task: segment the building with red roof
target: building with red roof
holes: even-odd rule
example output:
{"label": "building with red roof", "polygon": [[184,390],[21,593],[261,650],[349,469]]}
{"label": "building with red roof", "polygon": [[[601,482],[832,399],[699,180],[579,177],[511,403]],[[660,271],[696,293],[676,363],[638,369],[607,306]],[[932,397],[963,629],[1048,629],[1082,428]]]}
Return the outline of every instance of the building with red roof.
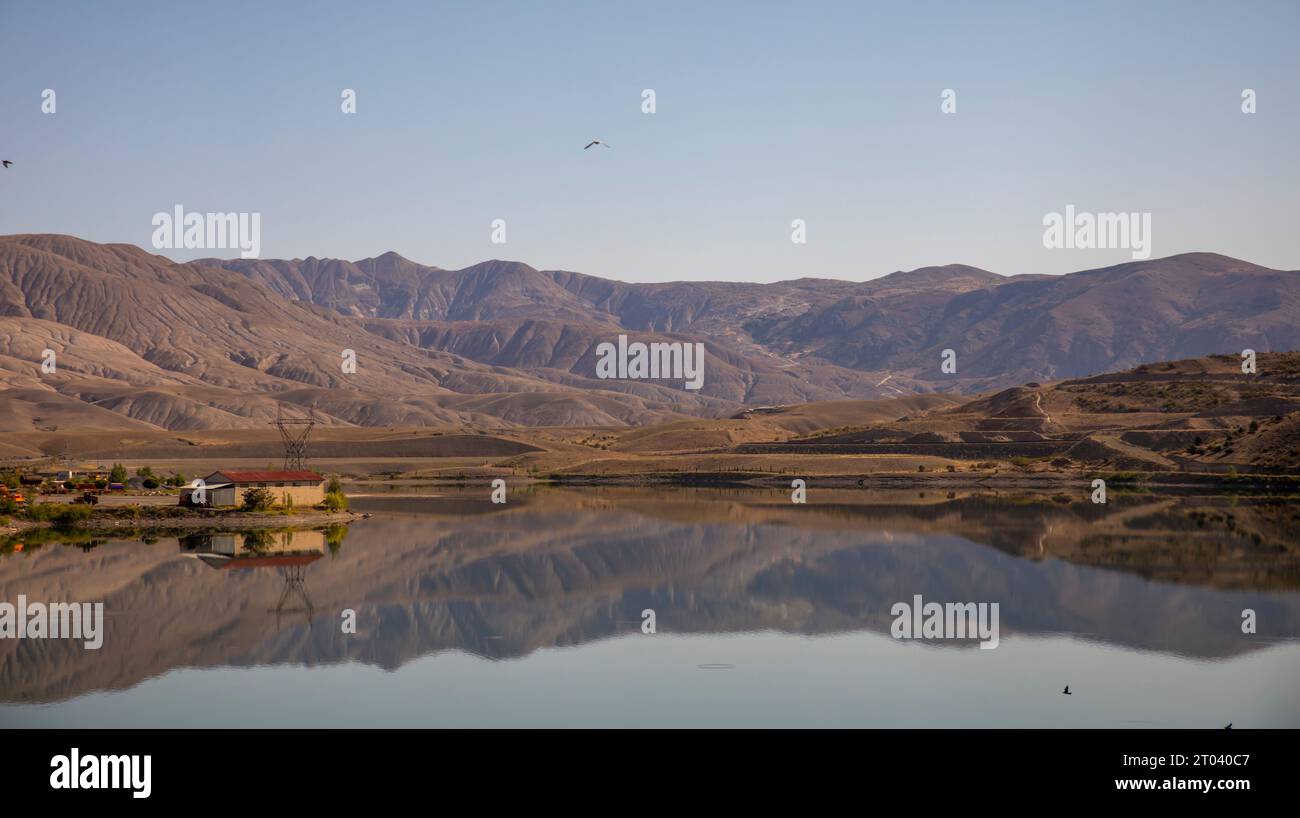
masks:
{"label": "building with red roof", "polygon": [[326,485],[322,475],[310,470],[281,470],[251,471],[224,470],[215,472],[182,488],[180,501],[182,505],[196,505],[197,492],[201,487],[204,500],[201,504],[214,507],[239,505],[243,492],[251,488],[264,488],[273,494],[277,505],[314,506],[324,501]]}

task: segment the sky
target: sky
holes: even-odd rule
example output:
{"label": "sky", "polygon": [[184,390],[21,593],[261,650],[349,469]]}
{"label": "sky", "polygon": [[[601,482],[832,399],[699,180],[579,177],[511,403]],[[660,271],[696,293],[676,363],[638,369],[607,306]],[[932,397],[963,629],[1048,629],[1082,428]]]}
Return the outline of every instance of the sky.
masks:
{"label": "sky", "polygon": [[[421,263],[456,269],[495,257],[629,281],[700,280],[777,281],[809,276],[858,280],[934,264],[965,263],[1004,274],[1069,272],[1132,260],[1129,250],[1044,248],[1044,215],[1062,211],[1150,213],[1152,257],[1207,250],[1282,269],[1300,269],[1300,1],[1266,2],[652,2],[154,2],[0,2],[0,157],[15,163],[0,173],[0,234],[38,232],[133,244],[179,259],[238,255],[238,249],[154,250],[153,214],[175,210],[260,213],[262,258],[371,257],[392,250]],[[1255,90],[1256,113],[1242,113],[1242,89]],[[356,113],[342,112],[343,89],[356,92]],[[944,89],[955,91],[956,113],[941,111]],[[795,219],[806,224],[806,244],[791,241]],[[643,113],[643,90],[655,91],[655,113]],[[55,113],[42,112],[44,90],[55,91]],[[493,243],[493,221],[505,222],[505,244]],[[613,146],[582,150],[594,138]]]}

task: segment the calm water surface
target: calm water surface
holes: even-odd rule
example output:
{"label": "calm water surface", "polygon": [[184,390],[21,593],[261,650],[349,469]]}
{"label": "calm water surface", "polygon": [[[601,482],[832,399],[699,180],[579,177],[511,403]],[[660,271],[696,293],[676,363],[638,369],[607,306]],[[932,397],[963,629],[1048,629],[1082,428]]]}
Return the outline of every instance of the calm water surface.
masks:
{"label": "calm water surface", "polygon": [[[103,601],[106,613],[104,646],[96,652],[68,640],[0,640],[0,726],[963,726],[1300,727],[1300,503],[1255,498],[1116,496],[1104,507],[1059,496],[843,491],[810,492],[808,505],[792,506],[787,492],[744,490],[543,489],[513,492],[506,506],[490,504],[488,490],[356,488],[352,507],[374,516],[334,530],[108,540],[74,536],[59,541],[0,541],[0,601]],[[891,638],[892,606],[917,594],[937,602],[998,602],[1001,644],[983,651],[972,641],[904,641]],[[1241,633],[1244,609],[1256,611],[1257,633]],[[657,633],[642,633],[642,611],[655,611]],[[355,610],[356,634],[342,630],[344,610]]]}

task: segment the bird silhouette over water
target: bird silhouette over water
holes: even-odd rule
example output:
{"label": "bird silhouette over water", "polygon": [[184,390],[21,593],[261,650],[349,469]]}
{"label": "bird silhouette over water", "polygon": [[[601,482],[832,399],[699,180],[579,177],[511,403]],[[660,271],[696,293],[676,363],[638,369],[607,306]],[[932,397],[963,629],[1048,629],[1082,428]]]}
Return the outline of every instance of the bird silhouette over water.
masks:
{"label": "bird silhouette over water", "polygon": [[1063,694],[1064,695],[1072,695],[1068,685],[1064,687]]}
{"label": "bird silhouette over water", "polygon": [[601,145],[607,148],[612,147],[607,143],[605,143],[597,139],[592,141],[584,147],[584,151],[595,145]]}

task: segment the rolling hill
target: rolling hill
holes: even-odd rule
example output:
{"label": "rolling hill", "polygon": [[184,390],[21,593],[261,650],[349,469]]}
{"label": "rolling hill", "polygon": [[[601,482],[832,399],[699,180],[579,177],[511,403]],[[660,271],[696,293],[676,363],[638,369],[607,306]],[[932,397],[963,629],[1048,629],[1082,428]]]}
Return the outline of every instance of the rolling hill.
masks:
{"label": "rolling hill", "polygon": [[[388,427],[620,426],[727,417],[755,408],[939,393],[978,393],[1032,382],[1086,377],[1157,361],[1253,348],[1262,352],[1300,348],[1300,272],[1272,270],[1211,253],[1189,254],[1058,276],[1005,276],[963,265],[921,268],[860,282],[809,278],[769,284],[690,282],[635,284],[495,259],[458,270],[421,265],[390,252],[370,259],[217,260],[177,263],[129,245],[95,243],[60,235],[0,236],[0,432],[38,432],[72,428],[193,430],[263,427],[282,407],[326,425]],[[678,380],[599,380],[594,347],[621,334],[640,340],[704,344],[704,388],[691,392]],[[939,371],[940,352],[957,351],[957,374]],[[46,348],[57,353],[57,372],[40,371]],[[341,370],[344,349],[356,353],[356,373]]]}

